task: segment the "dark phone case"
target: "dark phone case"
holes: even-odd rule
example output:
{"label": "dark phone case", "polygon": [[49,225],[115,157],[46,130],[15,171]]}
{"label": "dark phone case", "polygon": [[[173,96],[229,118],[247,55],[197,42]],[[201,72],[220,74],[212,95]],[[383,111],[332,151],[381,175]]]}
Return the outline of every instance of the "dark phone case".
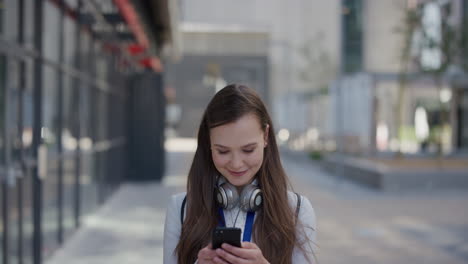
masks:
{"label": "dark phone case", "polygon": [[241,229],[239,228],[222,227],[218,227],[213,231],[212,240],[213,249],[220,248],[222,244],[223,243],[227,243],[234,246],[239,247],[241,247],[240,237],[241,235]]}

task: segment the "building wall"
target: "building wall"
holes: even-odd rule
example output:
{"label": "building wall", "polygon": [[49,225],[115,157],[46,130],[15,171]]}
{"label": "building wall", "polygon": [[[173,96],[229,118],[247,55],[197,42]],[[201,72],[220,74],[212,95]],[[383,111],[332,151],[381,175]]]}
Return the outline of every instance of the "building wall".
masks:
{"label": "building wall", "polygon": [[364,70],[368,72],[387,73],[395,73],[400,71],[400,57],[404,39],[402,30],[406,5],[407,0],[394,0],[392,1],[364,1],[363,23],[364,29],[363,40],[364,51],[363,55],[364,63]]}
{"label": "building wall", "polygon": [[252,56],[268,56],[269,33],[265,32],[259,32],[233,31],[229,32],[225,29],[217,28],[211,30],[208,28],[199,28],[198,30],[192,29],[188,26],[182,36],[182,42],[186,43],[184,47],[184,53],[187,55],[210,55],[233,56],[237,55]]}
{"label": "building wall", "polygon": [[[322,1],[293,1],[288,2],[276,0],[272,1],[264,0],[247,1],[209,0],[193,1],[183,0],[181,4],[181,19],[187,24],[206,26],[210,25],[221,30],[229,31],[238,30],[237,34],[244,34],[243,38],[249,40],[249,32],[262,32],[268,36],[268,43],[242,43],[236,50],[243,50],[245,55],[250,55],[254,52],[265,52],[268,57],[269,85],[268,90],[270,95],[269,102],[272,106],[271,111],[278,129],[282,127],[289,128],[288,120],[280,118],[282,109],[288,106],[286,99],[288,94],[304,93],[324,87],[336,76],[340,58],[339,34],[340,30],[340,0]],[[197,41],[195,46],[206,45],[206,49],[217,53],[219,45],[207,39],[203,41]],[[193,30],[184,30],[185,40],[192,40],[197,32]],[[184,41],[184,49],[189,55],[194,51],[190,41]],[[307,59],[302,50],[307,49],[306,53],[311,54],[312,59]],[[305,81],[301,76],[302,71],[310,76]],[[224,35],[227,40],[231,38],[228,33],[219,33]],[[238,43],[237,39],[233,43]]]}
{"label": "building wall", "polygon": [[350,153],[356,153],[360,152],[368,153],[373,150],[373,140],[374,126],[373,122],[374,108],[373,100],[374,96],[374,82],[371,74],[362,73],[345,77],[333,83],[330,87],[330,95],[331,99],[330,106],[330,121],[331,133],[336,135],[338,150]]}
{"label": "building wall", "polygon": [[[268,102],[268,61],[266,56],[238,55],[225,55],[217,54],[209,55],[194,54],[185,56],[179,63],[170,66],[167,70],[167,76],[166,83],[167,87],[174,87],[177,92],[175,103],[180,108],[181,114],[175,128],[178,136],[187,137],[196,137],[201,119],[204,111],[208,103],[214,95],[217,90],[228,84],[236,82],[245,84],[256,89],[256,90],[265,102]],[[211,75],[212,71],[219,71],[219,75],[215,77]]]}

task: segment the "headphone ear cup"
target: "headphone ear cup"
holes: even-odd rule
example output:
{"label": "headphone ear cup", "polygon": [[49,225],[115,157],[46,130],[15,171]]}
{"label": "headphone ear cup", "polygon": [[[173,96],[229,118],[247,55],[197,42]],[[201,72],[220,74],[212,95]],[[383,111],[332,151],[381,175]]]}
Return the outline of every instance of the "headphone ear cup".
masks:
{"label": "headphone ear cup", "polygon": [[242,192],[240,199],[240,205],[242,209],[243,210],[247,212],[251,211],[255,211],[259,209],[262,205],[263,199],[263,195],[261,189],[256,186],[252,185],[248,185],[246,186],[245,186]]}
{"label": "headphone ear cup", "polygon": [[239,197],[236,188],[232,185],[227,182],[225,182],[216,188],[216,197],[215,197],[218,204],[218,205],[224,209],[232,209],[238,203],[239,199]]}
{"label": "headphone ear cup", "polygon": [[227,196],[225,191],[222,187],[218,186],[215,190],[215,200],[217,203],[217,205],[224,209],[227,207]]}

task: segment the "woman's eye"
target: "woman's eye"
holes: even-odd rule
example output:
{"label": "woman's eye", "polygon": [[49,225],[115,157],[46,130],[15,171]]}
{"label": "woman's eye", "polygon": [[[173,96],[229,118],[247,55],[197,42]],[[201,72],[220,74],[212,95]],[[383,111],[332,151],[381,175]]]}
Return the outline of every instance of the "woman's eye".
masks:
{"label": "woman's eye", "polygon": [[218,149],[218,153],[222,155],[225,154],[229,153],[227,152],[229,151],[219,151]]}
{"label": "woman's eye", "polygon": [[242,150],[246,153],[251,153],[255,150],[253,149],[250,149],[246,150]]}

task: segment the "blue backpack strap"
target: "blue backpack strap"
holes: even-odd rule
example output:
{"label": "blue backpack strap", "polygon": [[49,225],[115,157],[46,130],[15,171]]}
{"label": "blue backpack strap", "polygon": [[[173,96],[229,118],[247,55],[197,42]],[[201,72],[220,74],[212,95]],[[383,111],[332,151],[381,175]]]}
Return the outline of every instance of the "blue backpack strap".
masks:
{"label": "blue backpack strap", "polygon": [[226,227],[226,225],[224,215],[223,209],[220,207],[218,207],[218,226],[221,227]]}
{"label": "blue backpack strap", "polygon": [[182,226],[184,219],[185,209],[186,199],[187,197],[185,196],[182,202],[180,214],[180,218],[181,224]]}
{"label": "blue backpack strap", "polygon": [[297,204],[295,214],[295,219],[296,225],[298,220],[299,214],[301,203],[301,196],[297,193],[295,193],[297,197]]}
{"label": "blue backpack strap", "polygon": [[243,240],[241,241],[246,242],[250,242],[251,240],[252,229],[254,221],[255,212],[249,211],[247,214],[247,216],[244,231]]}

